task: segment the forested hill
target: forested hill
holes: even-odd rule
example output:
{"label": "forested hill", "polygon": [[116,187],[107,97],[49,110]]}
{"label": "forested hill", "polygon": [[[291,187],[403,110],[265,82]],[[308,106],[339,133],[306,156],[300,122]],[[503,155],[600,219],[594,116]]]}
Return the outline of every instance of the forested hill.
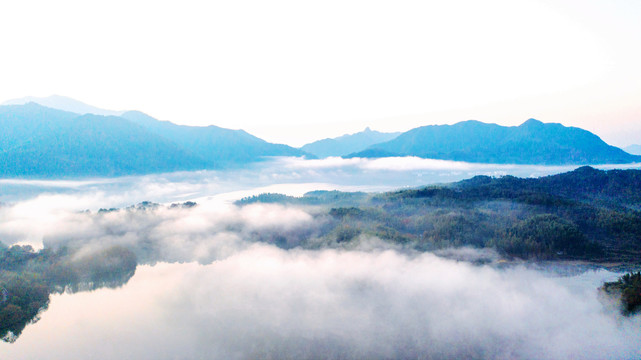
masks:
{"label": "forested hill", "polygon": [[471,120],[451,125],[433,125],[416,128],[402,134],[390,141],[373,145],[366,150],[348,155],[347,157],[373,157],[410,156],[481,163],[548,164],[548,165],[569,164],[584,165],[613,163],[611,164],[641,162],[641,156],[632,155],[614,146],[610,146],[593,133],[582,129],[553,123],[544,123],[534,119],[530,119],[519,126],[508,127]]}
{"label": "forested hill", "polygon": [[205,127],[182,126],[157,120],[138,112],[129,112],[119,116],[104,116],[87,113],[83,115],[42,106],[35,103],[28,103],[24,105],[0,105],[0,177],[20,177],[43,178],[113,176],[144,174],[188,170],[216,169],[240,165],[260,160],[267,156],[303,156],[303,152],[290,146],[269,143],[240,130],[230,130],[213,126]]}
{"label": "forested hill", "polygon": [[496,177],[479,176],[453,184],[451,188],[461,192],[459,196],[469,199],[511,198],[546,195],[554,198],[585,203],[595,203],[604,204],[611,207],[625,207],[641,211],[641,170],[599,170],[589,166],[584,166],[570,172],[538,178],[519,178],[511,176]]}
{"label": "forested hill", "polygon": [[315,247],[319,243],[343,247],[353,246],[366,238],[375,237],[390,243],[422,251],[463,246],[495,249],[504,256],[528,259],[576,259],[641,264],[641,170],[618,170],[602,171],[587,166],[567,173],[535,179],[526,179],[509,176],[497,178],[479,176],[456,183],[370,195],[359,193],[313,192],[299,198],[266,194],[240,200],[241,205],[256,202],[278,202],[326,207],[330,220],[319,238],[306,239],[297,245]]}

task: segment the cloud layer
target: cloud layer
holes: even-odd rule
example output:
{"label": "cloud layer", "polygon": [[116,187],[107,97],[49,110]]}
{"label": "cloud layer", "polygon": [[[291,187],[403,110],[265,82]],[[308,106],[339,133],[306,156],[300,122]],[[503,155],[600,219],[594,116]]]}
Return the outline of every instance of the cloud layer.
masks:
{"label": "cloud layer", "polygon": [[[638,358],[641,354],[638,345],[641,341],[640,318],[622,319],[598,301],[594,282],[582,283],[581,275],[568,287],[567,278],[552,277],[520,267],[503,270],[440,258],[428,253],[416,256],[403,255],[391,250],[370,252],[326,250],[320,251],[284,250],[263,244],[254,244],[222,260],[206,265],[191,263],[141,266],[131,281],[120,290],[104,289],[89,293],[56,295],[39,323],[28,327],[14,345],[1,344],[0,351],[14,359],[40,358],[99,359],[205,358],[212,359],[288,358],[363,358],[374,359],[403,358],[568,359]],[[612,277],[611,273],[602,272],[584,275],[589,278]]]}
{"label": "cloud layer", "polygon": [[[212,178],[210,174],[191,174],[174,185],[174,175],[115,180],[109,183],[56,184],[74,189],[68,192],[48,192],[0,207],[0,240],[6,243],[25,242],[55,246],[65,244],[78,246],[87,251],[104,246],[121,244],[134,250],[143,264],[123,288],[54,296],[40,321],[27,327],[15,344],[0,343],[0,357],[15,359],[175,359],[179,358],[230,359],[272,358],[385,359],[423,358],[428,359],[478,358],[485,359],[635,359],[641,357],[641,318],[620,318],[613,306],[600,302],[596,288],[605,280],[611,280],[618,275],[603,270],[562,277],[546,267],[535,269],[519,266],[499,268],[495,252],[460,249],[420,254],[387,247],[380,240],[361,237],[353,250],[329,249],[318,243],[319,250],[305,250],[295,247],[302,239],[315,238],[329,219],[316,209],[260,203],[241,207],[228,203],[229,191],[258,191],[249,187],[251,170],[233,186],[230,179]],[[288,182],[298,174],[303,182],[315,172],[332,178],[378,163],[367,160],[349,160],[348,165],[323,168],[323,163],[290,163],[280,172]],[[199,206],[188,208],[163,206],[96,213],[96,208],[116,206],[129,198],[150,200],[179,198],[199,196]],[[406,169],[373,173],[407,175]],[[260,182],[268,185],[268,172]],[[291,191],[301,191],[308,182]],[[471,263],[492,263],[482,267]]]}
{"label": "cloud layer", "polygon": [[522,177],[541,176],[572,170],[575,166],[546,166],[475,164],[460,162],[409,157],[399,158],[365,159],[357,158],[353,159],[331,158],[316,160],[306,160],[299,158],[275,158],[239,169],[224,171],[207,171],[185,172],[104,179],[91,179],[79,181],[0,179],[0,202],[9,203],[21,202],[27,199],[74,196],[63,201],[58,201],[58,206],[69,208],[75,204],[78,210],[105,207],[120,207],[147,200],[158,202],[174,202],[214,196],[226,198],[238,198],[267,191],[298,195],[311,190],[326,189],[374,191],[385,191],[408,186],[417,186],[461,180],[476,175],[488,175],[499,176],[508,174]]}

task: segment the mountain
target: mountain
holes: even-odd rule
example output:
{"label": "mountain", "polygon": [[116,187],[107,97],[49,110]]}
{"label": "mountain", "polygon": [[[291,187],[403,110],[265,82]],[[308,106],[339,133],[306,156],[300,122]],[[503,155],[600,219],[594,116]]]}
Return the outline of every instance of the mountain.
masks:
{"label": "mountain", "polygon": [[356,152],[364,150],[370,146],[379,143],[391,140],[398,136],[401,132],[391,133],[384,133],[372,130],[368,127],[364,131],[353,134],[349,134],[334,138],[329,138],[317,141],[307,144],[300,148],[302,150],[320,157],[339,156],[344,156]]}
{"label": "mountain", "polygon": [[91,114],[107,116],[118,116],[122,114],[122,111],[115,111],[102,109],[92,106],[71,98],[57,95],[52,95],[48,97],[25,97],[6,101],[1,105],[23,105],[32,102],[47,107],[74,113],[79,114]]}
{"label": "mountain", "polygon": [[630,145],[622,149],[631,154],[637,155],[641,155],[641,145],[636,144]]}
{"label": "mountain", "polygon": [[22,105],[0,106],[0,128],[4,129],[0,135],[0,177],[38,177],[111,176],[160,172],[204,168],[210,164],[163,138],[152,133],[140,126],[118,117],[88,114],[82,115],[49,108],[33,103]]}
{"label": "mountain", "polygon": [[530,119],[519,126],[508,127],[471,120],[451,125],[433,125],[416,128],[402,134],[390,141],[374,145],[363,151],[350,154],[345,157],[373,157],[410,156],[481,163],[520,164],[543,164],[548,165],[579,164],[631,163],[641,161],[641,156],[631,155],[616,147],[608,145],[597,136],[586,130],[554,123],[544,123],[534,119]]}
{"label": "mountain", "polygon": [[242,130],[231,130],[211,125],[206,127],[178,125],[167,121],[160,121],[139,111],[129,111],[122,114],[122,117],[145,128],[149,131],[170,141],[204,159],[212,159],[221,165],[228,165],[252,162],[266,156],[302,156],[309,155],[304,152],[286,145],[269,143]]}
{"label": "mountain", "polygon": [[213,169],[240,165],[259,160],[265,156],[293,155],[298,156],[305,155],[302,151],[283,145],[268,143],[241,130],[229,130],[213,126],[205,127],[182,126],[157,120],[138,112],[127,112],[123,117],[88,114],[81,115],[74,113],[45,107],[32,102],[24,105],[7,105],[0,108],[0,177],[65,177],[116,176],[188,170]]}

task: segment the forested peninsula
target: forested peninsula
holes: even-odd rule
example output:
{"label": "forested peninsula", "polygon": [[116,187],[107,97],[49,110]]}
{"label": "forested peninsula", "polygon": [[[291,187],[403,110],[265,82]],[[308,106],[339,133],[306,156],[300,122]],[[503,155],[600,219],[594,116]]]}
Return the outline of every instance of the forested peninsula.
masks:
{"label": "forested peninsula", "polygon": [[239,200],[237,204],[244,205],[258,202],[292,204],[325,207],[328,220],[323,232],[318,238],[311,238],[290,244],[294,246],[347,246],[363,237],[376,237],[389,243],[420,251],[429,251],[452,247],[493,248],[503,257],[531,260],[580,260],[604,263],[637,264],[641,262],[641,170],[600,170],[585,166],[567,173],[538,178],[530,178],[477,176],[460,182],[377,194],[330,192],[319,191],[307,193],[302,197],[293,197],[277,194],[264,194]]}
{"label": "forested peninsula", "polygon": [[116,246],[80,252],[66,247],[56,249],[46,248],[36,251],[30,246],[15,245],[8,247],[0,242],[0,339],[9,342],[15,341],[29,322],[37,321],[40,313],[48,307],[50,295],[56,293],[93,290],[103,287],[117,287],[125,283],[133,276],[137,265],[135,253],[123,247]]}

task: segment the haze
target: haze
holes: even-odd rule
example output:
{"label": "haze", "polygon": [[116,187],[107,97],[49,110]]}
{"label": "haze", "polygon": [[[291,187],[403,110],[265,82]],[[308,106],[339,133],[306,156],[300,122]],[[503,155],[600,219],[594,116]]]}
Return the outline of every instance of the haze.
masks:
{"label": "haze", "polygon": [[420,125],[450,123],[470,119],[515,126],[532,116],[546,122],[558,122],[591,130],[617,147],[641,142],[641,109],[637,103],[641,95],[641,49],[635,45],[641,43],[641,3],[629,1],[500,1],[408,2],[334,1],[315,3],[292,1],[184,2],[178,4],[141,1],[116,1],[100,4],[69,0],[57,2],[38,1],[10,2],[1,6],[0,17],[4,57],[0,58],[1,100],[30,96],[66,95],[108,110],[140,109],[159,119],[194,125],[212,124],[230,128],[240,128],[269,141],[299,146],[313,140],[362,130],[366,125],[381,131],[404,131]]}
{"label": "haze", "polygon": [[[148,174],[106,178],[74,177],[66,164],[56,176],[0,178],[0,242],[3,258],[0,301],[6,331],[0,346],[1,359],[640,359],[641,317],[622,312],[622,301],[598,289],[638,265],[638,215],[639,171],[639,163],[594,166],[603,169],[619,168],[605,192],[594,186],[604,174],[588,167],[551,181],[477,178],[458,186],[386,194],[352,202],[365,194],[322,193],[333,201],[234,202],[247,196],[262,194],[266,200],[318,190],[382,192],[469,179],[476,175],[536,177],[573,171],[577,165],[500,165],[407,157],[310,159],[297,150],[294,157],[266,157],[278,153],[252,152],[245,161],[201,171],[155,172],[205,168],[194,154],[194,167],[160,167],[112,174]],[[160,120],[189,125],[212,125],[245,131],[267,141],[295,146],[366,129],[397,133],[429,124],[451,124],[470,119],[512,126],[531,118],[589,130],[613,146],[641,145],[641,2],[624,0],[348,1],[181,1],[116,0],[108,2],[26,0],[1,3],[0,101],[26,97],[68,96],[112,114],[138,109]],[[120,151],[143,164],[160,157],[163,149],[193,149],[196,137],[186,137],[180,148],[154,132],[145,143],[136,124],[123,119],[88,116],[68,123],[126,124],[126,133],[86,141],[74,128],[64,133],[98,149],[90,151],[46,128],[52,118],[35,119],[30,129],[9,113],[15,108],[44,112],[34,104],[7,108],[7,123],[25,130],[4,142],[8,151],[17,148],[13,163],[18,170],[32,159],[52,165],[41,153],[65,160],[84,153],[96,169],[105,165],[104,145],[157,143],[159,151]],[[508,149],[521,152],[548,145],[543,142]],[[203,150],[203,160],[220,150]],[[544,125],[531,120],[522,129]],[[241,144],[229,157],[245,151]],[[396,223],[413,230],[396,231]]]}

